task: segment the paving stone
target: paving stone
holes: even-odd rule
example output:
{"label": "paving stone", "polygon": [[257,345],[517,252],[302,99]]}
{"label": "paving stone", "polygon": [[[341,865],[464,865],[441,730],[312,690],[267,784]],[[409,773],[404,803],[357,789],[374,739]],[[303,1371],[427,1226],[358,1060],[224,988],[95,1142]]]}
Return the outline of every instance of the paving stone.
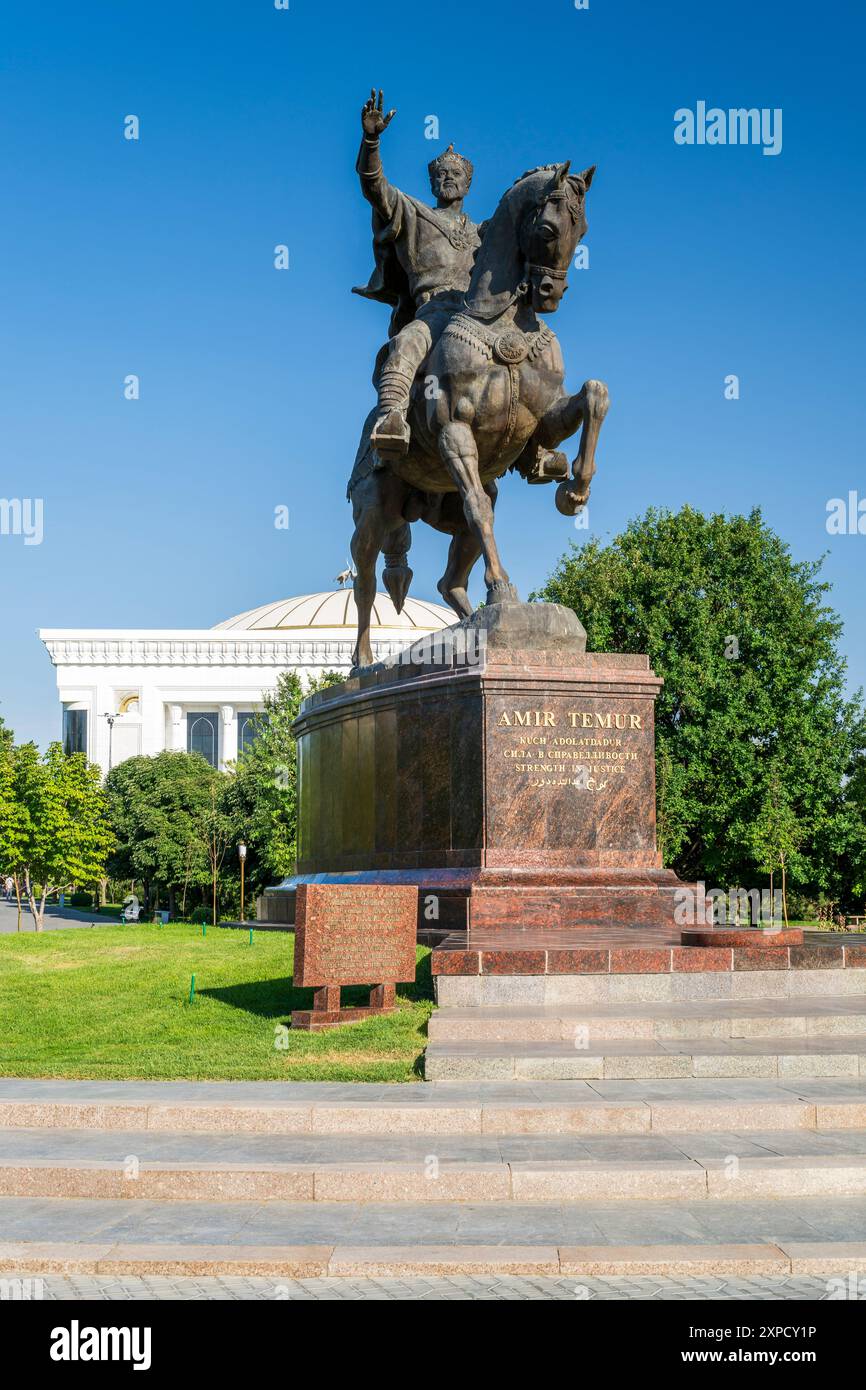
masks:
{"label": "paving stone", "polygon": [[[209,1301],[220,1298],[266,1301],[323,1301],[372,1299],[376,1301],[522,1301],[528,1299],[575,1302],[577,1281],[574,1277],[495,1276],[479,1279],[464,1275],[399,1279],[338,1279],[327,1277],[312,1279],[280,1279],[278,1293],[274,1279],[255,1277],[240,1278],[220,1277],[126,1278],[122,1283],[110,1276],[77,1276],[45,1275],[43,1296],[47,1301],[68,1300],[128,1301],[132,1297],[153,1301],[164,1300]],[[580,1295],[590,1301],[629,1301],[685,1299],[695,1301],[790,1300],[826,1300],[831,1295],[827,1277],[798,1275],[710,1279],[692,1276],[619,1278],[581,1276]]]}

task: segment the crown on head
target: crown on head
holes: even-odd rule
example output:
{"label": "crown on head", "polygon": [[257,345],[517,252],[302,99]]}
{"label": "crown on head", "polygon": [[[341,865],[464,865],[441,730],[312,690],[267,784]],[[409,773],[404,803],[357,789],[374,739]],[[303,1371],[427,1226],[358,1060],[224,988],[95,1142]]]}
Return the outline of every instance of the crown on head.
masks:
{"label": "crown on head", "polygon": [[428,172],[432,181],[441,166],[451,163],[462,167],[471,181],[474,171],[472,163],[462,155],[455,151],[452,142],[448,148],[428,164]]}

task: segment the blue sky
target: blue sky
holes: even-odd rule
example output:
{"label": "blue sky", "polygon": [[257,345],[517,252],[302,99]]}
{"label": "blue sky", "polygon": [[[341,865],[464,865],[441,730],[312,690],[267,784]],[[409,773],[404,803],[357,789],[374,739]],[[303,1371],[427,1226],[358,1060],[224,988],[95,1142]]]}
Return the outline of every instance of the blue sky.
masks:
{"label": "blue sky", "polygon": [[[865,536],[828,536],[827,500],[865,489],[863,360],[862,9],[853,3],[733,0],[721,8],[682,0],[595,0],[582,12],[569,0],[475,4],[292,0],[287,13],[266,0],[75,4],[7,0],[0,51],[0,265],[3,329],[0,338],[0,496],[45,499],[43,544],[0,535],[0,711],[19,736],[46,741],[60,732],[53,669],[35,633],[38,626],[199,627],[274,598],[331,587],[346,558],[352,519],[343,495],[362,419],[372,401],[369,370],[386,331],[387,311],[349,293],[371,270],[369,218],[354,175],[360,107],[373,81],[399,111],[382,146],[392,181],[422,196],[428,159],[451,140],[476,163],[468,210],[480,222],[520,171],[556,158],[599,167],[588,201],[590,269],[571,273],[571,290],[555,320],[573,390],[588,376],[604,378],[612,393],[586,531],[578,532],[553,507],[553,491],[505,479],[497,518],[502,556],[523,594],[542,583],[571,538],[613,534],[650,504],[747,511],[757,504],[802,559],[829,551],[825,570],[843,619],[852,686],[866,681]],[[678,146],[673,139],[675,110],[697,104],[783,109],[783,149],[773,158],[754,146]],[[417,526],[412,554],[414,594],[431,598],[444,564],[444,539]],[[140,400],[124,400],[123,381],[132,372],[141,378]],[[291,269],[273,269],[275,244],[290,246]],[[126,115],[140,117],[140,141],[122,138]],[[740,400],[724,399],[724,377],[740,376]],[[291,510],[289,531],[274,529],[275,506]],[[425,139],[426,116],[439,117],[441,140]]]}

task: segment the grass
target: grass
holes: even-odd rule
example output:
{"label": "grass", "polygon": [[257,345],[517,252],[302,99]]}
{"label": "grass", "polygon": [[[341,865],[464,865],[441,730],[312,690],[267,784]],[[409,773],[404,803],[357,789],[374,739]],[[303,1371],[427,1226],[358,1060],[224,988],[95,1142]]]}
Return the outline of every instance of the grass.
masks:
{"label": "grass", "polygon": [[[258,931],[251,946],[246,931],[210,928],[204,937],[199,926],[146,924],[0,935],[0,1076],[111,1079],[261,1079],[405,1082],[421,1080],[420,1058],[426,1043],[426,1024],[433,1007],[429,951],[419,947],[416,984],[399,986],[395,1013],[317,1033],[281,1029],[294,1009],[311,1007],[312,991],[292,988],[293,935]],[[367,1003],[367,992],[360,987],[343,990],[343,1004]],[[195,1001],[189,1004],[190,976],[196,974]]]}

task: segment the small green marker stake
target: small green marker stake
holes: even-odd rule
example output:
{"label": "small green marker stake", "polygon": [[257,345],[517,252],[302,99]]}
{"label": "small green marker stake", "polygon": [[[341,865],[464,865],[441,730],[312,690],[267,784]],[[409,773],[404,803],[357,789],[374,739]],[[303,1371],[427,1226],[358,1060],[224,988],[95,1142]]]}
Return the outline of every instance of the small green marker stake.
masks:
{"label": "small green marker stake", "polygon": [[195,991],[195,974],[192,974],[191,979],[190,989],[189,996],[189,1002],[191,1005],[194,1001]]}
{"label": "small green marker stake", "polygon": [[202,933],[203,937],[206,936],[207,926],[206,928],[206,923],[202,923]]}
{"label": "small green marker stake", "polygon": [[253,943],[253,929],[251,928],[249,932],[249,944],[252,945]]}

